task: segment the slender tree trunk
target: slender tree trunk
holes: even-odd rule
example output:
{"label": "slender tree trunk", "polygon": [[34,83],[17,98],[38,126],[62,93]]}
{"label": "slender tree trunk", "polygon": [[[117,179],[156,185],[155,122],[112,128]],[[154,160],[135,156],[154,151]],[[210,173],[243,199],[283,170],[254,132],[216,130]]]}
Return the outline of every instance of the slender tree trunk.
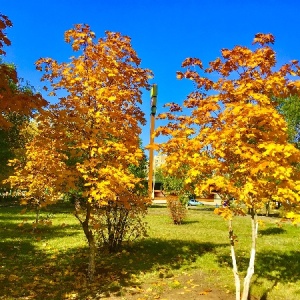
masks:
{"label": "slender tree trunk", "polygon": [[251,248],[250,259],[248,268],[246,276],[244,279],[244,284],[242,298],[241,300],[247,300],[249,292],[251,279],[254,273],[254,267],[256,252],[256,243],[258,224],[256,219],[256,215],[253,208],[251,210],[251,215],[252,235],[252,243]]}
{"label": "slender tree trunk", "polygon": [[270,201],[266,203],[266,216],[268,217],[270,213]]}
{"label": "slender tree trunk", "polygon": [[36,220],[35,221],[36,225],[38,225],[40,212],[40,208],[38,206],[36,209]]}
{"label": "slender tree trunk", "polygon": [[96,255],[96,246],[93,234],[91,234],[89,242],[89,258],[88,273],[88,277],[90,282],[93,282],[94,280],[95,273],[96,267],[95,259]]}
{"label": "slender tree trunk", "polygon": [[89,255],[88,274],[88,278],[90,282],[93,282],[96,268],[95,258],[96,256],[96,245],[94,236],[93,232],[90,228],[89,226],[89,222],[91,217],[91,212],[92,208],[90,203],[88,201],[87,204],[85,220],[83,222],[80,218],[76,213],[75,216],[79,221],[80,222],[88,242],[89,250]]}
{"label": "slender tree trunk", "polygon": [[240,288],[240,281],[237,264],[236,259],[235,251],[234,246],[234,240],[235,238],[233,233],[232,220],[230,220],[229,223],[229,235],[231,252],[232,262],[234,277],[235,281],[236,293],[236,300],[240,300],[241,291]]}

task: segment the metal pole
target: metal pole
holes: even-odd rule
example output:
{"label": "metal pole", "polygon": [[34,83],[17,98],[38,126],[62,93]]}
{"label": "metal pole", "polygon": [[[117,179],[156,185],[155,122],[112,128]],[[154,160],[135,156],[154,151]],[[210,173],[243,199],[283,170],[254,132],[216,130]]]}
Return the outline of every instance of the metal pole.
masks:
{"label": "metal pole", "polygon": [[150,126],[150,138],[149,159],[149,163],[148,184],[148,194],[150,199],[154,199],[154,190],[153,177],[154,171],[153,173],[154,159],[154,152],[153,148],[154,140],[155,117],[156,113],[157,91],[157,86],[158,85],[154,84],[151,89],[151,105]]}

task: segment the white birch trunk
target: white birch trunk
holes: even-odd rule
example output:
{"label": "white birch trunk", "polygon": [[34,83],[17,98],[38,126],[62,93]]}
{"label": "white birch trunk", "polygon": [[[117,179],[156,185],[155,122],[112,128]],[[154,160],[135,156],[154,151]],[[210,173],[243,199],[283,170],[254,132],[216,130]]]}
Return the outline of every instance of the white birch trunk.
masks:
{"label": "white birch trunk", "polygon": [[234,246],[234,238],[232,226],[232,220],[230,220],[229,223],[229,235],[231,251],[232,264],[234,277],[235,281],[236,293],[236,300],[240,300],[241,291],[240,288],[240,281],[237,264],[236,259],[235,251]]}
{"label": "white birch trunk", "polygon": [[252,241],[251,248],[249,265],[247,271],[246,278],[245,276],[244,281],[243,292],[241,300],[247,300],[250,288],[250,285],[251,279],[254,273],[254,267],[256,252],[256,243],[258,224],[253,209],[251,215],[252,235]]}

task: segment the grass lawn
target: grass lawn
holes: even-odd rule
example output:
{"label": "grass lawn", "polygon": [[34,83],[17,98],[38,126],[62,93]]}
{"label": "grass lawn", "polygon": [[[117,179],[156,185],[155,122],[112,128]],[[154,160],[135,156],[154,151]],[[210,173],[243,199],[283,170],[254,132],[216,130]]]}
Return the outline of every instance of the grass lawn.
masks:
{"label": "grass lawn", "polygon": [[[46,224],[51,219],[52,226],[43,225],[34,232],[31,225],[35,217],[33,213],[20,214],[21,208],[15,205],[7,206],[0,206],[0,299],[117,299],[121,300],[132,299],[138,300],[155,299],[234,299],[234,285],[228,241],[227,222],[213,214],[213,209],[209,207],[199,207],[189,210],[186,221],[181,225],[173,225],[171,221],[166,207],[150,207],[147,219],[149,226],[149,236],[145,239],[126,246],[120,253],[111,254],[100,250],[97,263],[97,277],[95,283],[89,284],[86,279],[87,259],[87,251],[86,242],[78,222],[72,214],[72,208],[64,204],[41,212]],[[300,299],[300,253],[299,246],[300,228],[284,222],[280,228],[277,224],[280,220],[273,217],[261,217],[265,224],[259,228],[258,245],[255,274],[252,281],[251,299],[271,300],[284,299],[293,300]],[[234,222],[235,230],[238,240],[236,247],[238,264],[243,275],[246,271],[249,255],[250,221],[248,217],[237,217]]]}

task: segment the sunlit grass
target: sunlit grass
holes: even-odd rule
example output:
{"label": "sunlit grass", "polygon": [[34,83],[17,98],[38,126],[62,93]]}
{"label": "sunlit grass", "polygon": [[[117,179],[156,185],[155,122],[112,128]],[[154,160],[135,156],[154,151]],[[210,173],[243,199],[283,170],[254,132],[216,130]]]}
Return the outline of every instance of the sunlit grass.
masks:
{"label": "sunlit grass", "polygon": [[[128,245],[119,253],[110,254],[102,250],[98,254],[96,282],[90,285],[86,280],[87,258],[87,246],[85,238],[78,222],[72,214],[72,207],[67,205],[59,205],[42,212],[41,219],[52,222],[52,226],[40,225],[36,230],[32,227],[35,217],[33,211],[20,215],[21,207],[0,207],[0,299],[99,299],[113,294],[125,299],[137,299],[140,294],[148,295],[148,299],[173,291],[179,292],[189,290],[191,285],[187,283],[193,278],[206,287],[215,286],[234,293],[234,283],[231,268],[231,261],[226,221],[213,213],[213,208],[205,207],[189,210],[187,218],[182,225],[174,225],[170,218],[166,207],[150,207],[147,219],[149,227],[149,237]],[[279,219],[262,217],[264,224],[259,231],[256,267],[251,292],[258,299],[300,299],[300,275],[299,228],[289,224],[277,225]],[[236,246],[237,259],[242,274],[246,272],[250,248],[249,240],[251,235],[249,217],[237,217],[234,222],[234,229],[238,239]]]}

